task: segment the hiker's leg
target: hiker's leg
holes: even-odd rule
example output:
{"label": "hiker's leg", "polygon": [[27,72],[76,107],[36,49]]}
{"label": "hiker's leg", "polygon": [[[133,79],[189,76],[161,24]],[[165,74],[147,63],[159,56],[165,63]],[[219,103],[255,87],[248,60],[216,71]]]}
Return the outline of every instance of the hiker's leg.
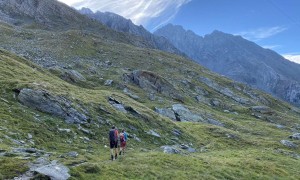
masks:
{"label": "hiker's leg", "polygon": [[111,148],[110,151],[111,156],[111,160],[113,160],[114,156],[113,155],[113,148]]}
{"label": "hiker's leg", "polygon": [[121,155],[121,154],[123,150],[123,149],[124,148],[120,147],[119,155]]}

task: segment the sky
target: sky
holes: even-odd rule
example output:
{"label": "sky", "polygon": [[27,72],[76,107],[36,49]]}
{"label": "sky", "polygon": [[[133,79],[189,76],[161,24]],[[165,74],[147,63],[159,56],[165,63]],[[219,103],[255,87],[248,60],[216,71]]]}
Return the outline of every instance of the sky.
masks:
{"label": "sky", "polygon": [[236,35],[240,35],[246,39],[252,41],[265,48],[271,49],[275,51],[292,61],[300,63],[300,0],[59,0],[77,9],[84,7],[88,7],[94,11],[113,12],[131,20],[138,25],[142,25],[151,32],[164,25],[170,23],[177,25],[181,25],[186,29],[194,31],[197,34],[203,36],[210,33],[215,30]]}

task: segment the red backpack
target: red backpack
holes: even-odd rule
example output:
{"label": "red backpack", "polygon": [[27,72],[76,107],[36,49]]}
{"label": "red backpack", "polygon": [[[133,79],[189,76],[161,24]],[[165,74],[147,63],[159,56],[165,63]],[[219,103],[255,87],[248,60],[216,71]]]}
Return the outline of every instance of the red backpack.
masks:
{"label": "red backpack", "polygon": [[123,142],[125,141],[124,134],[125,133],[121,133],[120,136],[120,141]]}

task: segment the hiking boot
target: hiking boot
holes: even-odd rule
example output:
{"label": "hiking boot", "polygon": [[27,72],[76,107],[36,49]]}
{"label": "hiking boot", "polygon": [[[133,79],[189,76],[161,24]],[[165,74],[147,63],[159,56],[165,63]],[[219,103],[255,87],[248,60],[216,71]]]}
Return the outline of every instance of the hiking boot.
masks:
{"label": "hiking boot", "polygon": [[113,155],[111,155],[111,159],[113,162],[114,158]]}

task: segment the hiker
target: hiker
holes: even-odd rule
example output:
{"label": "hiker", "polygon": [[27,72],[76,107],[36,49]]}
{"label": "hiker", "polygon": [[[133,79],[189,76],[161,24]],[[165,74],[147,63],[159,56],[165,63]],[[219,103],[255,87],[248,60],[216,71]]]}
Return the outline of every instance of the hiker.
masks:
{"label": "hiker", "polygon": [[[118,149],[117,151],[118,145],[118,130],[114,127],[116,126],[112,126],[112,128],[109,132],[110,149],[111,156],[111,160],[113,160],[117,159]],[[115,153],[115,157],[114,155]]]}
{"label": "hiker", "polygon": [[121,155],[122,151],[124,156],[125,152],[127,139],[127,132],[126,134],[125,129],[122,129],[122,132],[120,134],[120,150],[119,155]]}

